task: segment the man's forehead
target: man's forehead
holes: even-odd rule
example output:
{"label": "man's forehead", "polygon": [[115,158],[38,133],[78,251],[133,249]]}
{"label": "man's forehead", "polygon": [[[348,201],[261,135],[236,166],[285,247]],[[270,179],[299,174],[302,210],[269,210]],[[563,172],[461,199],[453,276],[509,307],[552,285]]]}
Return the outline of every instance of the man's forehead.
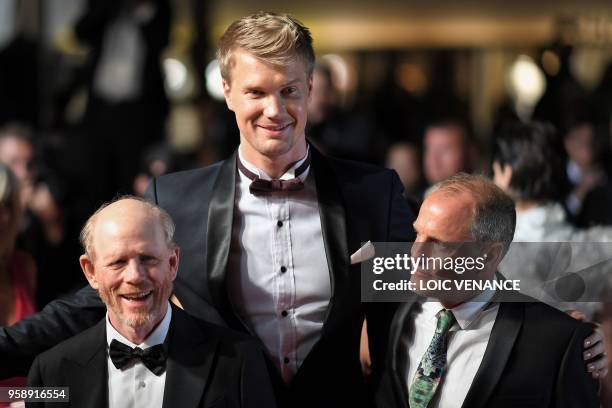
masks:
{"label": "man's forehead", "polygon": [[442,141],[462,141],[464,137],[464,133],[462,129],[457,125],[446,125],[442,126],[436,126],[429,128],[425,135],[426,142],[431,140]]}
{"label": "man's forehead", "polygon": [[457,191],[439,190],[432,193],[424,202],[422,208],[428,216],[444,218],[453,218],[457,223],[462,222],[470,223],[474,212],[476,204],[475,199],[468,191]]}
{"label": "man's forehead", "polygon": [[[241,48],[233,50],[229,61],[230,73],[230,78],[228,78],[228,83],[235,79],[231,74],[240,64],[240,69],[248,70],[249,73],[257,73],[252,69],[264,66],[268,70],[280,75],[284,76],[287,81],[299,81],[309,77],[306,71],[306,66],[303,60],[297,54],[292,58],[287,59],[283,61],[277,61],[267,60]],[[238,79],[248,79],[248,77],[241,77]]]}
{"label": "man's forehead", "polygon": [[159,219],[148,205],[137,200],[127,199],[115,202],[102,209],[96,216],[94,224],[94,238],[98,236],[115,236],[131,232],[137,232],[145,230],[153,230],[159,226]]}
{"label": "man's forehead", "polygon": [[12,152],[17,149],[27,150],[29,153],[32,149],[31,144],[27,141],[18,137],[8,136],[0,139],[0,153],[10,150]]}

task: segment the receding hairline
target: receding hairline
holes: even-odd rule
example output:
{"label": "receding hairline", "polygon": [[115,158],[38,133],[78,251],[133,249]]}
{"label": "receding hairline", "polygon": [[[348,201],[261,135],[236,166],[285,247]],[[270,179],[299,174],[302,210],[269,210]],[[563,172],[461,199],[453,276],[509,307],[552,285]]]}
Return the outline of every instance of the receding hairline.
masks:
{"label": "receding hairline", "polygon": [[173,249],[176,245],[173,239],[175,226],[169,214],[162,208],[139,197],[133,196],[122,196],[110,202],[102,204],[88,219],[82,229],[80,235],[80,239],[83,249],[88,256],[94,256],[94,233],[100,217],[104,215],[106,212],[111,211],[121,204],[130,201],[144,209],[145,213],[140,212],[136,213],[146,219],[151,217],[155,219],[157,225],[162,232],[165,242],[169,249]]}

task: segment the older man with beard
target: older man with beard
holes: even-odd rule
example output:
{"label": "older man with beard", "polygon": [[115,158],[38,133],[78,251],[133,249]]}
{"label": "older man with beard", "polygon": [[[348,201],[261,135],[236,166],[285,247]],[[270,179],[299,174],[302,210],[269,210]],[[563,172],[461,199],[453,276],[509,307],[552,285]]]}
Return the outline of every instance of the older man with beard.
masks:
{"label": "older man with beard", "polygon": [[[128,197],[103,206],[88,220],[80,235],[85,252],[80,258],[81,267],[91,286],[96,289],[107,308],[106,317],[93,327],[45,352],[36,359],[29,373],[29,386],[70,387],[70,404],[74,407],[201,407],[219,401],[238,407],[275,407],[272,390],[262,353],[253,340],[229,330],[196,320],[170,304],[169,300],[179,264],[179,249],[173,241],[174,225],[169,215],[159,207],[139,199]],[[53,406],[40,403],[31,406]]]}

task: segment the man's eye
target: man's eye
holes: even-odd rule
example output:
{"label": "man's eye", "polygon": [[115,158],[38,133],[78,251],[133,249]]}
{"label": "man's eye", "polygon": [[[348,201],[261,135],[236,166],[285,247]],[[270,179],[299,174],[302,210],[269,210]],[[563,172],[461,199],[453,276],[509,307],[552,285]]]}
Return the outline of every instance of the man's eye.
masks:
{"label": "man's eye", "polygon": [[110,263],[109,266],[112,267],[116,268],[125,265],[125,260],[119,259],[117,260],[115,260]]}
{"label": "man's eye", "polygon": [[140,258],[141,262],[144,263],[149,264],[153,264],[157,262],[157,258],[147,255],[142,255]]}
{"label": "man's eye", "polygon": [[247,95],[249,95],[253,97],[258,97],[264,94],[262,92],[258,90],[248,90],[247,93]]}
{"label": "man's eye", "polygon": [[288,95],[292,95],[296,93],[297,93],[298,90],[297,87],[291,86],[292,87],[288,87],[284,89],[283,90],[283,94]]}

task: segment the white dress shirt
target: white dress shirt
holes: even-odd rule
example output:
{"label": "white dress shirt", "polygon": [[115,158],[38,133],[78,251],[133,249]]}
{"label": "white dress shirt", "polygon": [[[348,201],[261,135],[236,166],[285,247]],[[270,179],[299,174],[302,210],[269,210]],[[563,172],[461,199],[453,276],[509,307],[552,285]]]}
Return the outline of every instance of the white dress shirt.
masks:
{"label": "white dress shirt", "polygon": [[[136,361],[122,370],[116,368],[107,353],[108,379],[108,394],[109,408],[162,408],[166,375],[166,371],[157,376],[144,366],[142,362]],[[108,318],[108,312],[106,318],[107,348],[114,339],[132,347],[139,347],[143,350],[164,342],[169,329],[172,313],[169,302],[165,317],[143,343],[137,345],[129,341],[114,328]]]}
{"label": "white dress shirt", "polygon": [[[319,340],[331,295],[330,277],[323,240],[315,183],[309,167],[299,177],[305,185],[303,190],[288,192],[277,192],[256,196],[249,192],[250,179],[241,172],[237,170],[235,204],[230,251],[228,263],[228,286],[230,298],[237,313],[254,334],[262,340],[268,354],[276,365],[285,383],[289,382],[315,343]],[[239,148],[238,154],[245,167],[263,179],[272,178],[244,159]],[[295,170],[305,161],[304,157],[279,178],[285,180],[294,178]]]}
{"label": "white dress shirt", "polygon": [[[490,290],[481,293],[471,301],[451,309],[456,321],[448,333],[447,356],[446,368],[441,381],[432,400],[428,406],[430,408],[454,408],[461,407],[473,382],[476,373],[482,361],[499,308],[499,303],[488,303],[493,296],[495,292]],[[428,301],[423,303],[421,312],[415,316],[414,329],[412,338],[404,339],[401,347],[408,347],[409,366],[406,384],[409,390],[418,366],[428,347],[434,335],[437,323],[436,313],[445,308],[438,302]]]}

